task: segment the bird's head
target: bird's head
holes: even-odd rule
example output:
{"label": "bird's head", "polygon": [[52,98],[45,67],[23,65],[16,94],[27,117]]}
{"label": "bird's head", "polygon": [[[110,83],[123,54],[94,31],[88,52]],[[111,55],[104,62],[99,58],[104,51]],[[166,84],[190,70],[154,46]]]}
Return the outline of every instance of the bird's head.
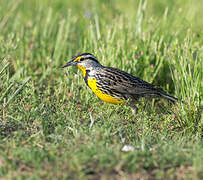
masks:
{"label": "bird's head", "polygon": [[83,74],[84,78],[85,77],[86,71],[96,67],[101,66],[101,65],[98,61],[95,56],[89,53],[82,53],[84,54],[80,54],[76,56],[70,61],[61,67],[62,68],[68,67],[71,66],[76,66],[80,69],[82,70]]}

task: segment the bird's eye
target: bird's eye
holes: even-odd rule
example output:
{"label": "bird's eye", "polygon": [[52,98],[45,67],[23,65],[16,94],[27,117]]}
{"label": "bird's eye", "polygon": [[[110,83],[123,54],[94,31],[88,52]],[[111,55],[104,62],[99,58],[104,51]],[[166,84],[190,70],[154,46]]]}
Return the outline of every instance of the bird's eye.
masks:
{"label": "bird's eye", "polygon": [[84,59],[83,56],[80,60],[81,63]]}

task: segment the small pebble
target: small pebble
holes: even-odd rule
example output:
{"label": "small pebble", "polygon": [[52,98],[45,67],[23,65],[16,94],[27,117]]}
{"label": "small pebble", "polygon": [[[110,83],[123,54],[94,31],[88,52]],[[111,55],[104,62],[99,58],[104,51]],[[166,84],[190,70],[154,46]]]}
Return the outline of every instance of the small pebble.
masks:
{"label": "small pebble", "polygon": [[130,152],[135,151],[135,148],[133,146],[129,145],[124,145],[122,149],[122,151],[126,152]]}

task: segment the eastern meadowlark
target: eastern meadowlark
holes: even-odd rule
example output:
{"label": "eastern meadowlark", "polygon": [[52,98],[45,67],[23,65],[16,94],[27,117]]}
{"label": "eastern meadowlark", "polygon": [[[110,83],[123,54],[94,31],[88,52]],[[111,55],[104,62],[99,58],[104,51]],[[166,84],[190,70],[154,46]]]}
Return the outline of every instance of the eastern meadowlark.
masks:
{"label": "eastern meadowlark", "polygon": [[178,99],[174,97],[169,95],[159,88],[155,87],[154,85],[147,82],[130,74],[119,69],[104,66],[99,63],[95,56],[89,53],[84,53],[76,56],[69,62],[61,67],[76,66],[83,72],[83,77],[87,86],[103,101],[108,102],[114,104],[124,104],[129,105],[137,111],[138,110],[135,104],[137,103],[139,98],[144,97],[152,97],[152,98],[156,97],[165,98],[172,101],[178,101]]}

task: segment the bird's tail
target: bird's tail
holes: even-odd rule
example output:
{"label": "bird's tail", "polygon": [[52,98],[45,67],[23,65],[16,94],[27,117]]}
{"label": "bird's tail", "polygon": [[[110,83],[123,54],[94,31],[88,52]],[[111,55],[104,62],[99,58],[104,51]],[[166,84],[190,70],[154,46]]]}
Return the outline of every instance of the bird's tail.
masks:
{"label": "bird's tail", "polygon": [[160,92],[161,97],[165,98],[174,102],[177,102],[178,100],[178,98],[174,97],[163,92]]}

